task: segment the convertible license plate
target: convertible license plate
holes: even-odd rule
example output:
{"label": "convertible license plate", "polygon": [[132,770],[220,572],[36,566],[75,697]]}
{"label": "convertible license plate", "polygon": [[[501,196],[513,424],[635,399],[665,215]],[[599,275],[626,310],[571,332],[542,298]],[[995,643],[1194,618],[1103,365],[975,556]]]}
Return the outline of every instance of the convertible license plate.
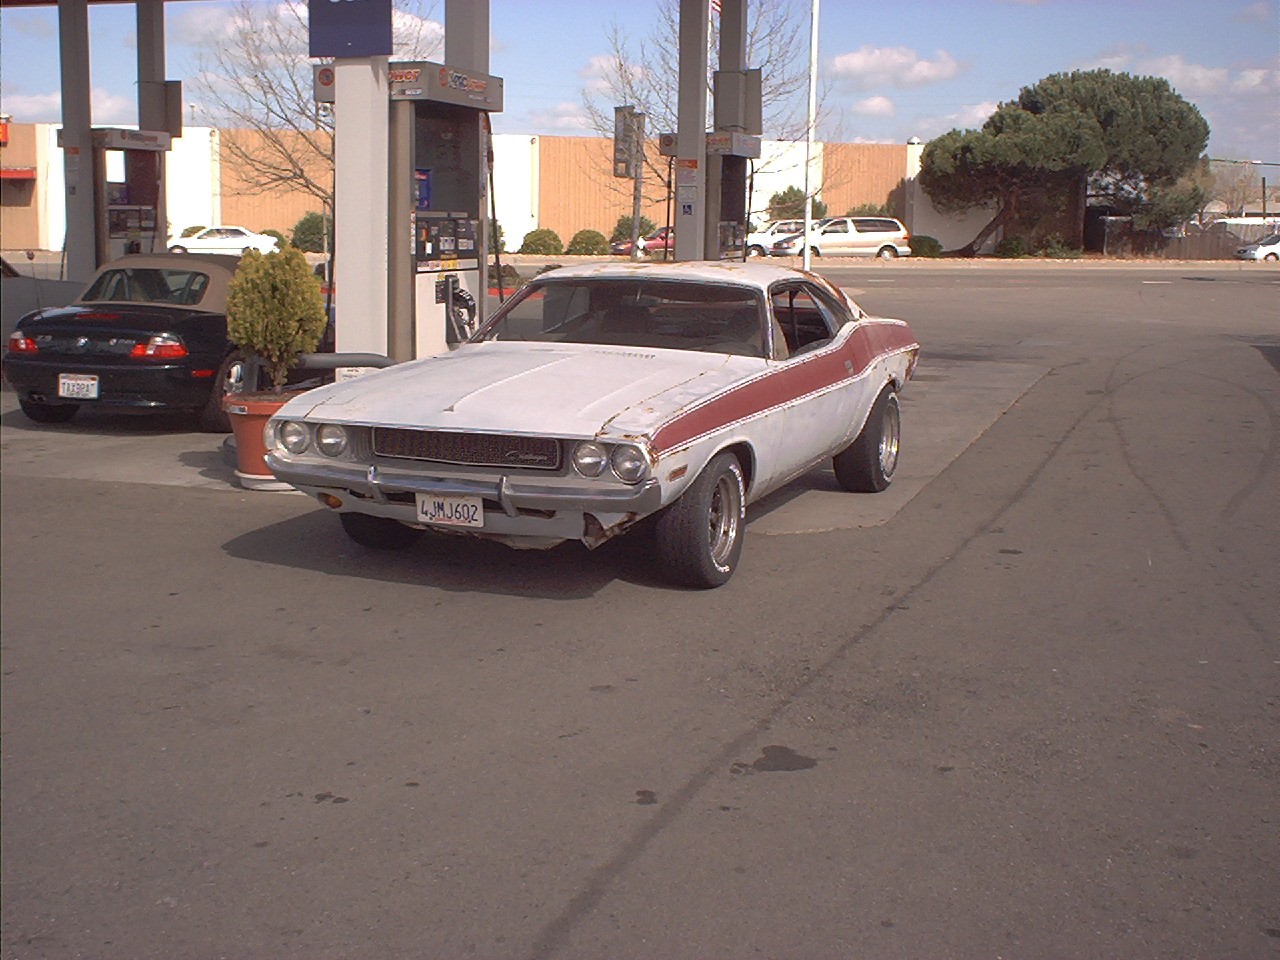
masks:
{"label": "convertible license plate", "polygon": [[60,374],[58,381],[58,396],[62,398],[83,399],[97,399],[99,395],[99,377],[95,375]]}
{"label": "convertible license plate", "polygon": [[416,495],[417,519],[421,522],[434,524],[467,527],[484,527],[484,515],[482,498],[478,496],[446,495],[440,494],[420,493]]}

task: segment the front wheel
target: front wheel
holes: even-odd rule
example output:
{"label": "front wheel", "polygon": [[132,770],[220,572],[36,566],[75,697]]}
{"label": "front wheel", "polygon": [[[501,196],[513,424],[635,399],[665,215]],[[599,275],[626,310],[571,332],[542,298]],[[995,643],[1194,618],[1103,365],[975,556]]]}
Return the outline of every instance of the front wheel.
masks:
{"label": "front wheel", "polygon": [[747,248],[747,254],[748,258],[757,258],[766,256],[767,252],[764,247],[757,245],[752,245]]}
{"label": "front wheel", "polygon": [[405,525],[397,520],[357,513],[345,512],[339,515],[344,532],[356,543],[367,548],[377,550],[398,550],[410,547],[421,539],[425,531]]}
{"label": "front wheel", "polygon": [[79,408],[79,404],[47,404],[19,397],[19,406],[23,413],[32,421],[43,424],[56,424],[68,422],[75,416]]}
{"label": "front wheel", "polygon": [[671,580],[680,585],[698,588],[713,588],[723,585],[731,578],[740,556],[745,528],[745,483],[741,464],[733,454],[725,452],[716,456],[677,500],[659,515],[654,530],[655,544],[659,560]]}
{"label": "front wheel", "polygon": [[1264,260],[1271,261],[1275,261],[1280,260],[1280,255],[1273,253],[1269,253],[1264,256]]}
{"label": "front wheel", "polygon": [[168,252],[176,254],[183,254],[188,252],[186,248],[179,245],[175,245],[168,248]]}
{"label": "front wheel", "polygon": [[896,471],[900,444],[901,418],[899,402],[893,387],[890,383],[882,391],[874,403],[862,430],[852,444],[832,459],[837,480],[843,489],[853,492],[881,492],[889,486]]}

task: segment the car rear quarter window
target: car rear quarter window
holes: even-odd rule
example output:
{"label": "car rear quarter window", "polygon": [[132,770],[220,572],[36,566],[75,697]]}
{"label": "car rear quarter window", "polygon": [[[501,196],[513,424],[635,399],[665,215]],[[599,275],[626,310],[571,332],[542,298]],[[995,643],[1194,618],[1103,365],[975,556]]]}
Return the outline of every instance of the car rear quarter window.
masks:
{"label": "car rear quarter window", "polygon": [[858,232],[870,233],[899,232],[904,228],[895,220],[877,219],[863,219],[855,221]]}

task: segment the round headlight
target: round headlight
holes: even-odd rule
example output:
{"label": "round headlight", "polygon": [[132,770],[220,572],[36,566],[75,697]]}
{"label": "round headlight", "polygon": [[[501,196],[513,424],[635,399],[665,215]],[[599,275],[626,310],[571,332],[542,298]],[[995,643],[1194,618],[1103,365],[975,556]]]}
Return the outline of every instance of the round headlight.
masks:
{"label": "round headlight", "polygon": [[636,446],[630,445],[618,445],[613,451],[610,460],[612,470],[618,478],[627,483],[632,484],[639,482],[644,479],[648,471],[648,462],[643,450]]}
{"label": "round headlight", "polygon": [[603,445],[589,440],[578,444],[574,451],[573,458],[574,467],[580,474],[586,477],[599,477],[605,469],[609,459],[607,451]]}
{"label": "round headlight", "polygon": [[295,455],[304,453],[310,445],[310,432],[304,423],[296,421],[286,421],[278,427],[278,434],[281,445],[290,453]]}
{"label": "round headlight", "polygon": [[331,457],[338,457],[345,453],[348,447],[348,440],[346,432],[342,426],[335,424],[322,424],[316,430],[316,444],[321,453]]}

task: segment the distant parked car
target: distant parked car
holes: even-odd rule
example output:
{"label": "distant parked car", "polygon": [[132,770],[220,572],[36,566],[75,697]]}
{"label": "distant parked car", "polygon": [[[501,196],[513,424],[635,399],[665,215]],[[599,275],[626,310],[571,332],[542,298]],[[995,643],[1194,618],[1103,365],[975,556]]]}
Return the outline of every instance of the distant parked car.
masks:
{"label": "distant parked car", "polygon": [[230,384],[242,378],[244,361],[227,340],[226,293],[238,261],[229,255],[130,255],[104,265],[81,295],[67,306],[37,310],[19,319],[3,357],[4,377],[13,387],[25,416],[38,423],[66,423],[85,405],[124,407],[146,410],[186,410],[195,415],[202,430],[225,432],[230,428],[220,403]]}
{"label": "distant parked car", "polygon": [[269,235],[256,233],[245,228],[236,226],[220,226],[207,228],[189,237],[172,238],[168,243],[169,253],[182,253],[191,252],[239,255],[253,248],[264,254],[278,250],[278,239]]}
{"label": "distant parked car", "polygon": [[[644,237],[640,238],[639,244],[640,250],[646,254],[651,254],[668,250],[674,250],[675,241],[673,228],[661,227]],[[610,252],[615,255],[629,255],[631,251],[631,243],[628,238],[611,243]]]}
{"label": "distant parked car", "polygon": [[[825,220],[810,236],[810,247],[814,255],[875,257],[889,259],[910,255],[909,234],[904,225],[896,219],[883,217],[836,217]],[[798,234],[776,242],[770,251],[773,256],[793,256],[803,254],[804,234]]]}
{"label": "distant parked car", "polygon": [[768,255],[775,242],[804,231],[804,221],[794,219],[773,221],[765,223],[759,231],[755,231],[749,234],[746,240],[746,252],[748,257],[760,257]]}
{"label": "distant parked car", "polygon": [[1249,260],[1257,260],[1275,261],[1280,260],[1280,232],[1265,237],[1258,241],[1238,248],[1234,255],[1236,259]]}

